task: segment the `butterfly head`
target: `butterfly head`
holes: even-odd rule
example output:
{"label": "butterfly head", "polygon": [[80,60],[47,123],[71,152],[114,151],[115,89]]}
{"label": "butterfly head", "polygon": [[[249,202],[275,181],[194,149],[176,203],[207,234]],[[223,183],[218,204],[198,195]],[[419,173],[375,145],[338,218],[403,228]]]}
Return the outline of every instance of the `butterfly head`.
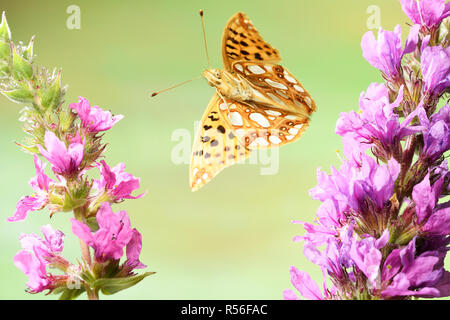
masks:
{"label": "butterfly head", "polygon": [[209,85],[213,87],[217,87],[221,85],[222,81],[222,74],[221,70],[217,69],[206,69],[202,74],[207,80]]}

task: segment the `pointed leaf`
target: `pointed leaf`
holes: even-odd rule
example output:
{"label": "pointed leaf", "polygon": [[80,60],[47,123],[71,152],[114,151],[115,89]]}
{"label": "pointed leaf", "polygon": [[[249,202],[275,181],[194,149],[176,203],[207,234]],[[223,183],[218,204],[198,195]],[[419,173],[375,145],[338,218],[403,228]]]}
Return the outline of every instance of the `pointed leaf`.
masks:
{"label": "pointed leaf", "polygon": [[0,39],[9,40],[11,39],[11,34],[6,18],[5,12],[3,11],[2,15],[2,19],[0,25]]}
{"label": "pointed leaf", "polygon": [[83,288],[79,288],[81,289],[66,289],[64,290],[59,298],[59,300],[72,300],[76,299],[79,295],[83,293],[86,290]]}
{"label": "pointed leaf", "polygon": [[24,52],[23,54],[24,58],[30,62],[32,61],[33,55],[34,39],[34,35],[31,39],[27,48]]}
{"label": "pointed leaf", "polygon": [[16,103],[27,103],[33,101],[33,97],[29,90],[28,90],[24,88],[16,88],[18,89],[8,90],[0,90],[0,93],[12,101]]}
{"label": "pointed leaf", "polygon": [[17,53],[17,49],[13,49],[13,63],[12,65],[13,73],[16,77],[20,78],[22,77],[26,79],[31,79],[33,75],[33,72],[32,67],[30,62],[25,59],[20,55]]}
{"label": "pointed leaf", "polygon": [[146,277],[155,273],[156,272],[147,272],[143,274],[130,277],[122,278],[103,278],[99,279],[94,282],[94,288],[99,288],[104,295],[110,295],[118,292],[124,289],[126,289],[138,283]]}

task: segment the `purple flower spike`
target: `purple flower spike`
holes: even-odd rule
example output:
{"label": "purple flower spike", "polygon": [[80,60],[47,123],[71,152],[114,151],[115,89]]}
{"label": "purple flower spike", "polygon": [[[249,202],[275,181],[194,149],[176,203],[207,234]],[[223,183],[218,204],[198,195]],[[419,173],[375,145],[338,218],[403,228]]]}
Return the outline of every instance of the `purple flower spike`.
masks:
{"label": "purple flower spike", "polygon": [[[445,93],[450,92],[450,50],[442,20],[450,15],[450,4],[442,0],[400,0],[402,7],[415,24],[411,27],[403,50],[399,25],[392,31],[379,30],[377,39],[371,31],[363,35],[361,43],[364,58],[382,73],[385,82],[381,84],[372,83],[360,96],[358,112],[341,113],[336,125],[336,133],[342,136],[344,158],[339,157],[342,163],[338,170],[332,166],[330,175],[318,169],[316,186],[310,190],[311,197],[322,202],[313,222],[293,221],[303,226],[305,233],[294,237],[294,241],[303,241],[303,255],[318,266],[333,285],[331,289],[324,288],[323,294],[306,273],[291,267],[291,282],[300,294],[309,299],[363,300],[428,298],[450,296],[450,272],[444,269],[444,263],[450,244],[450,174],[446,159],[450,148],[450,108]],[[293,290],[284,290],[284,299],[300,299]]]}

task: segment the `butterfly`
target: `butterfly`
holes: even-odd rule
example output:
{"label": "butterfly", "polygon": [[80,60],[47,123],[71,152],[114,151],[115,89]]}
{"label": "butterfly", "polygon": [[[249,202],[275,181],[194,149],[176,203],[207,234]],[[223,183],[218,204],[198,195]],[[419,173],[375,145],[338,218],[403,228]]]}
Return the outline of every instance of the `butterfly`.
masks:
{"label": "butterfly", "polygon": [[216,90],[203,115],[194,140],[190,165],[190,188],[194,192],[210,181],[223,169],[247,158],[254,149],[277,147],[298,140],[309,124],[309,117],[316,109],[315,103],[309,94],[295,77],[287,69],[280,65],[281,59],[279,52],[263,39],[248,17],[244,13],[238,12],[230,18],[225,27],[222,38],[222,46],[223,70],[215,69],[207,69],[202,74],[208,82]]}

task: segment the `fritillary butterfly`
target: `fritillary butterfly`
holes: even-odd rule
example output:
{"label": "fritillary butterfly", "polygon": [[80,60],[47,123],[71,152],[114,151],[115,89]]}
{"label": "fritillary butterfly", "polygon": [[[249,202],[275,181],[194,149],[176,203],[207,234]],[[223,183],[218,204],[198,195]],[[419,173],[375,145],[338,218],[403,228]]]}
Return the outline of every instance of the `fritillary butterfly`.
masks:
{"label": "fritillary butterfly", "polygon": [[[202,74],[216,90],[204,113],[194,141],[190,165],[190,189],[196,191],[212,179],[223,169],[248,157],[253,149],[277,147],[295,141],[303,134],[309,123],[309,117],[316,108],[315,103],[309,94],[295,77],[285,68],[280,65],[281,58],[279,52],[263,39],[248,17],[244,13],[238,12],[230,18],[225,27],[222,38],[222,54],[224,69],[207,69]],[[154,96],[162,91],[152,94]],[[204,11],[200,11],[201,17]]]}

